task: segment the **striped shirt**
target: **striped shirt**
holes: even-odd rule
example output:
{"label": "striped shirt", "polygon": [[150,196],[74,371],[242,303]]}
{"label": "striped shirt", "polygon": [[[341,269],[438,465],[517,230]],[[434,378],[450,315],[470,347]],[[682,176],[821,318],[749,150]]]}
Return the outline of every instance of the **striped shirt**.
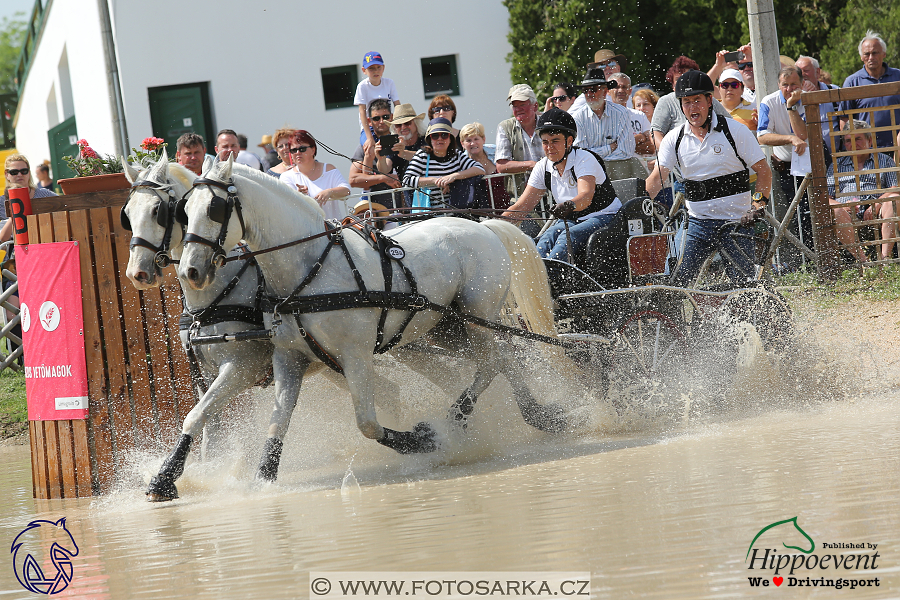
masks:
{"label": "striped shirt", "polygon": [[[874,201],[885,192],[881,190],[898,187],[898,183],[896,171],[881,172],[879,182],[879,173],[863,173],[859,175],[861,191],[877,191],[872,194],[862,194],[857,197],[851,196],[835,197],[836,193],[848,193],[857,191],[856,175],[839,176],[837,183],[838,188],[836,191],[834,168],[837,163],[838,174],[855,171],[852,156],[841,156],[827,168],[827,187],[829,197],[840,203],[860,200],[870,200]],[[895,160],[883,153],[873,152],[862,165],[861,171],[875,169],[873,155],[878,157],[880,169],[896,168]]]}
{"label": "striped shirt", "polygon": [[[575,141],[575,145],[583,148],[590,149],[606,160],[623,160],[635,156],[635,142],[631,123],[631,116],[628,109],[614,103],[607,101],[602,116],[598,118],[592,109],[587,104],[571,113],[578,128],[578,135]],[[614,151],[611,147],[612,143],[617,143]]]}
{"label": "striped shirt", "polygon": [[[420,149],[410,161],[403,178],[403,184],[407,187],[418,187],[420,177],[440,177],[475,167],[483,172],[484,168],[476,161],[470,158],[462,150],[458,150],[453,156],[440,158],[428,155],[424,149]],[[431,208],[445,208],[447,204],[443,194],[437,193],[431,195]]]}

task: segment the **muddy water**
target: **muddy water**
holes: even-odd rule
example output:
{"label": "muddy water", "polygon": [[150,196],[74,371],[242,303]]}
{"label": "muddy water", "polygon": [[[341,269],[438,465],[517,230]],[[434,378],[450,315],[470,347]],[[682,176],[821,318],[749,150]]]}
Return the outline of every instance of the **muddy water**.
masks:
{"label": "muddy water", "polygon": [[[326,382],[311,381],[292,424],[278,485],[253,486],[251,480],[272,395],[256,391],[240,427],[233,427],[220,457],[191,463],[178,485],[183,497],[166,505],[145,503],[142,482],[158,466],[163,454],[132,457],[133,477],[112,494],[102,498],[39,502],[32,500],[27,447],[0,448],[0,530],[7,545],[30,520],[65,518],[81,553],[74,560],[74,581],[60,596],[88,598],[307,598],[310,571],[591,572],[594,598],[721,598],[738,597],[889,598],[900,594],[900,398],[896,374],[851,382],[855,392],[828,396],[815,386],[830,383],[817,375],[794,387],[758,390],[749,403],[744,392],[732,394],[729,406],[677,407],[682,398],[674,395],[673,408],[618,422],[599,402],[582,408],[581,432],[552,437],[527,428],[507,401],[509,386],[497,383],[478,405],[478,419],[465,440],[446,437],[444,450],[431,456],[401,457],[359,436],[346,395]],[[815,543],[818,556],[875,551],[824,549],[823,543],[877,544],[878,556],[867,569],[799,571],[794,577],[878,579],[880,586],[861,589],[789,588],[788,572],[778,593],[761,560],[751,571],[745,558],[755,535],[767,525],[793,517]],[[403,383],[397,403],[380,408],[385,424],[409,425],[421,418],[437,419],[447,402],[429,383],[404,381],[398,369],[390,375]],[[777,528],[763,534],[753,547],[798,555],[781,544],[804,547],[809,544],[795,529]],[[9,558],[0,569],[0,598],[35,598],[17,584]],[[753,376],[769,385],[774,375],[756,363]],[[748,577],[761,576],[770,583],[766,589],[751,587]]]}

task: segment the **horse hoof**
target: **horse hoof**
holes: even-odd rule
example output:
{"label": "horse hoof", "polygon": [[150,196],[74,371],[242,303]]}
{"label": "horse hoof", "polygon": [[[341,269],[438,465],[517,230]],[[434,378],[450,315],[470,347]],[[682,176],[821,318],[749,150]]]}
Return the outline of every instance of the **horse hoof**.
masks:
{"label": "horse hoof", "polygon": [[162,502],[174,500],[179,497],[177,489],[173,480],[158,476],[154,476],[151,480],[146,495],[148,501],[153,502]]}
{"label": "horse hoof", "polygon": [[384,427],[385,435],[377,441],[381,444],[396,451],[401,454],[422,453],[427,453],[435,451],[437,447],[435,440],[435,431],[431,426],[424,422],[420,422],[409,432],[398,432]]}
{"label": "horse hoof", "polygon": [[544,406],[536,404],[521,412],[526,423],[544,432],[551,433],[559,433],[563,431],[567,428],[567,421],[564,410],[560,407],[555,405]]}
{"label": "horse hoof", "polygon": [[276,482],[283,445],[281,441],[276,438],[268,438],[264,448],[263,456],[257,470],[256,479],[271,482]]}

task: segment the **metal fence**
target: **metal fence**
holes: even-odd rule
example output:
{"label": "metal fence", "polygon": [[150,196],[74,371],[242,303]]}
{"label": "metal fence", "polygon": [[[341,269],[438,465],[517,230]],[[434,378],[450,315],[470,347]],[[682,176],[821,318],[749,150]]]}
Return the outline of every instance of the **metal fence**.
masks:
{"label": "metal fence", "polygon": [[7,368],[17,371],[21,370],[19,362],[23,352],[21,338],[11,332],[20,324],[21,320],[18,304],[15,300],[18,289],[17,275],[10,270],[10,261],[13,241],[8,241],[0,245],[0,252],[3,256],[0,266],[0,273],[2,273],[3,290],[0,294],[0,336],[0,372]]}

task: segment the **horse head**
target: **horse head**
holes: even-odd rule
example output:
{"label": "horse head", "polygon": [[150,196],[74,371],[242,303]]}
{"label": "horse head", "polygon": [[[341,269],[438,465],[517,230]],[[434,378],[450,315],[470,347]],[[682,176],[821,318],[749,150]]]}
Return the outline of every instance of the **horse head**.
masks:
{"label": "horse head", "polygon": [[122,227],[132,232],[128,265],[126,274],[138,290],[159,286],[161,282],[161,269],[170,263],[169,251],[180,247],[184,230],[174,221],[174,210],[177,199],[187,192],[195,177],[191,172],[179,165],[170,165],[165,148],[160,159],[148,167],[139,170],[126,162],[125,175],[133,183],[129,199],[121,211],[120,215]]}
{"label": "horse head", "polygon": [[[71,558],[78,555],[79,549],[73,537],[66,527],[65,517],[55,522],[43,520],[32,521],[14,540],[11,548],[16,576],[21,585],[30,591],[42,594],[49,594],[62,591],[72,579],[73,569]],[[40,563],[34,554],[41,555],[40,549],[49,547],[50,557],[57,573],[44,573]]]}
{"label": "horse head", "polygon": [[195,182],[189,194],[179,202],[176,211],[176,218],[186,226],[185,245],[181,260],[177,270],[178,276],[193,289],[201,290],[207,287],[214,281],[217,269],[224,265],[225,249],[235,246],[243,236],[241,210],[233,175],[233,154],[226,161],[214,161]]}

